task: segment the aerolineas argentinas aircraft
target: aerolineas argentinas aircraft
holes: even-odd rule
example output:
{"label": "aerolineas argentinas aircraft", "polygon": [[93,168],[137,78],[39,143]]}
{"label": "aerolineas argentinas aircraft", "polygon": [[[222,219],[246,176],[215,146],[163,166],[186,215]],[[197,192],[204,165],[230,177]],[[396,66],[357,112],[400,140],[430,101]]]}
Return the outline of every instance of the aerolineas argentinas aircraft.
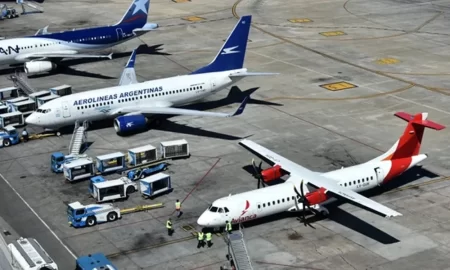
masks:
{"label": "aerolineas argentinas aircraft", "polygon": [[43,127],[49,129],[55,129],[69,125],[73,125],[76,120],[98,121],[106,118],[119,116],[114,120],[114,126],[117,133],[121,133],[135,131],[144,127],[147,121],[146,116],[154,114],[211,116],[220,117],[228,117],[241,114],[248,99],[247,96],[234,114],[219,113],[173,108],[196,102],[231,85],[246,76],[271,75],[276,73],[249,73],[243,66],[252,16],[244,16],[238,22],[214,60],[210,64],[195,71],[188,75],[137,83],[133,67],[134,63],[135,51],[133,53],[123,73],[119,86],[84,92],[70,95],[55,99],[43,105],[26,119],[26,123]]}
{"label": "aerolineas argentinas aircraft", "polygon": [[366,207],[385,217],[401,216],[401,214],[357,193],[367,190],[386,183],[428,157],[426,154],[419,154],[423,134],[425,126],[440,131],[446,127],[425,119],[428,113],[419,113],[414,116],[402,112],[394,114],[407,121],[408,125],[399,140],[384,154],[365,163],[325,173],[311,171],[249,140],[244,140],[239,143],[274,167],[258,172],[264,183],[277,179],[286,174],[290,174],[288,180],[283,183],[264,188],[229,196],[216,200],[198,219],[198,224],[207,227],[223,227],[226,221],[230,221],[234,224],[248,221],[286,211],[303,211],[303,219],[306,226],[306,220],[304,214],[306,208],[314,213],[328,214],[328,210],[323,205],[335,199],[341,199],[348,200],[359,206]]}
{"label": "aerolineas argentinas aircraft", "polygon": [[112,55],[103,55],[79,54],[82,52],[88,52],[94,50],[109,48],[144,34],[159,27],[154,23],[147,23],[150,0],[134,0],[130,7],[119,22],[110,26],[104,26],[82,29],[76,29],[54,33],[47,32],[48,26],[40,30],[33,36],[29,36],[18,38],[5,39],[0,41],[0,65],[24,64],[24,68],[26,73],[32,74],[50,71],[56,67],[56,62],[64,58],[107,58],[111,59]]}

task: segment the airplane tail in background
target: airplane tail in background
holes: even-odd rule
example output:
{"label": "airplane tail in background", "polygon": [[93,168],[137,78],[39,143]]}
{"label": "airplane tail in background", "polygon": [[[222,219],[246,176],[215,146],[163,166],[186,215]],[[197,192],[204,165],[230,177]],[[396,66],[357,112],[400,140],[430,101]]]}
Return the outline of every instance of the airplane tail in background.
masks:
{"label": "airplane tail in background", "polygon": [[116,25],[127,24],[132,24],[136,25],[136,29],[144,26],[147,22],[148,12],[149,12],[150,0],[133,0],[133,1],[126,13],[125,13],[123,17]]}
{"label": "airplane tail in background", "polygon": [[413,116],[413,115],[403,112],[399,112],[394,115],[408,122],[403,134],[400,138],[391,148],[391,149],[377,159],[380,160],[394,160],[404,158],[408,158],[419,154],[424,131],[425,128],[430,128],[436,130],[441,130],[445,128],[445,126],[439,124],[426,119],[428,118],[428,113],[419,113]]}
{"label": "airplane tail in background", "polygon": [[218,53],[213,61],[209,64],[191,73],[192,74],[200,74],[205,73],[225,71],[239,69],[243,68],[243,66],[246,50],[249,33],[251,24],[251,16],[249,15],[240,18],[240,19]]}

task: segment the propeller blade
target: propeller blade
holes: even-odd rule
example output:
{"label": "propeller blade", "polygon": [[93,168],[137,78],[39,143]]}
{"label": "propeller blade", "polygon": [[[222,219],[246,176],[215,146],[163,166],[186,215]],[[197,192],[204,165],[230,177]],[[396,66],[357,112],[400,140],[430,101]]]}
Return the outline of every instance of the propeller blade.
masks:
{"label": "propeller blade", "polygon": [[300,184],[300,189],[302,198],[303,197],[306,197],[304,196],[303,185],[303,178]]}
{"label": "propeller blade", "polygon": [[[294,190],[297,195],[297,196],[301,198],[301,196],[297,189],[296,188],[294,184]],[[295,201],[297,201],[296,199]]]}
{"label": "propeller blade", "polygon": [[293,200],[295,201],[295,206],[298,212],[300,211],[297,200]]}
{"label": "propeller blade", "polygon": [[261,171],[262,171],[261,167],[262,169],[262,162],[261,160],[258,167],[260,172]]}

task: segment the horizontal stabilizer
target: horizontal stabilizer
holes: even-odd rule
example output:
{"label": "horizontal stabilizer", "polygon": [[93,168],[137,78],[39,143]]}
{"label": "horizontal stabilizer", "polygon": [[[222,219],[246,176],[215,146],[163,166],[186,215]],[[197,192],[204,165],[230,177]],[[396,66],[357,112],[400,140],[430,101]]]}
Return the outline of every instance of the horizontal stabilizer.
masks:
{"label": "horizontal stabilizer", "polygon": [[422,126],[436,130],[441,130],[445,128],[446,127],[435,122],[428,120],[426,120],[428,116],[428,113],[421,113],[414,116],[405,112],[398,112],[394,115],[408,122],[412,122],[414,124]]}
{"label": "horizontal stabilizer", "polygon": [[132,31],[136,34],[145,33],[147,33],[146,32],[155,30],[159,28],[159,25],[155,23],[147,23],[141,28],[137,28]]}
{"label": "horizontal stabilizer", "polygon": [[108,55],[100,55],[82,54],[74,53],[60,52],[54,51],[56,52],[47,52],[33,53],[27,54],[22,57],[23,56],[16,57],[17,60],[35,60],[48,59],[57,58],[55,59],[70,58],[74,59],[77,58],[97,58],[95,59],[103,58],[107,58],[111,60],[112,58],[112,53]]}
{"label": "horizontal stabilizer", "polygon": [[264,76],[279,75],[279,73],[272,73],[254,72],[244,72],[242,73],[238,73],[229,75],[230,78],[237,77],[257,76]]}

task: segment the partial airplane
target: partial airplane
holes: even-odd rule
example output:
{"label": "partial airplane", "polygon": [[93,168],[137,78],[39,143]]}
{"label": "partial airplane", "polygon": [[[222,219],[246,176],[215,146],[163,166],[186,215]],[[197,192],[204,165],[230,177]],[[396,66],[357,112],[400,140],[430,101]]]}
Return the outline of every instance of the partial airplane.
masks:
{"label": "partial airplane", "polygon": [[212,62],[206,66],[186,75],[137,83],[134,67],[136,50],[134,50],[124,70],[118,86],[74,94],[58,98],[43,105],[26,119],[27,124],[34,125],[53,130],[73,124],[77,121],[96,121],[114,117],[114,127],[117,133],[133,132],[146,127],[149,115],[161,114],[166,115],[183,115],[229,117],[241,114],[248,99],[247,96],[234,114],[219,113],[185,109],[173,108],[194,103],[235,83],[246,76],[272,75],[277,73],[250,73],[243,66],[251,22],[251,16],[244,16],[239,21]]}
{"label": "partial airplane", "polygon": [[224,227],[227,220],[236,224],[287,211],[296,212],[301,212],[303,216],[303,222],[307,225],[305,210],[309,210],[315,214],[319,213],[326,216],[330,212],[323,206],[337,199],[343,199],[359,206],[364,207],[382,216],[387,217],[401,216],[401,214],[359,194],[358,193],[386,183],[427,158],[427,154],[419,154],[422,139],[425,127],[437,130],[441,130],[446,127],[431,121],[427,120],[428,113],[420,113],[413,116],[403,112],[394,114],[408,122],[407,126],[399,140],[384,154],[365,163],[324,173],[312,171],[293,162],[277,154],[250,140],[242,140],[239,144],[269,163],[273,167],[261,171],[261,163],[258,169],[253,160],[253,166],[258,175],[259,181],[268,183],[287,174],[291,175],[285,182],[268,187],[221,198],[213,202],[210,206],[199,218],[197,222],[200,226],[211,227]]}
{"label": "partial airplane", "polygon": [[159,26],[154,23],[147,23],[150,0],[134,0],[130,7],[119,22],[111,26],[104,26],[92,28],[80,29],[76,29],[54,33],[47,32],[48,26],[39,30],[34,36],[29,36],[21,38],[13,38],[0,41],[0,65],[12,65],[24,63],[24,68],[26,73],[33,74],[51,71],[51,70],[57,67],[55,63],[64,58],[112,58],[112,54],[106,55],[79,54],[79,53],[108,48],[142,35],[147,32],[155,29]]}

